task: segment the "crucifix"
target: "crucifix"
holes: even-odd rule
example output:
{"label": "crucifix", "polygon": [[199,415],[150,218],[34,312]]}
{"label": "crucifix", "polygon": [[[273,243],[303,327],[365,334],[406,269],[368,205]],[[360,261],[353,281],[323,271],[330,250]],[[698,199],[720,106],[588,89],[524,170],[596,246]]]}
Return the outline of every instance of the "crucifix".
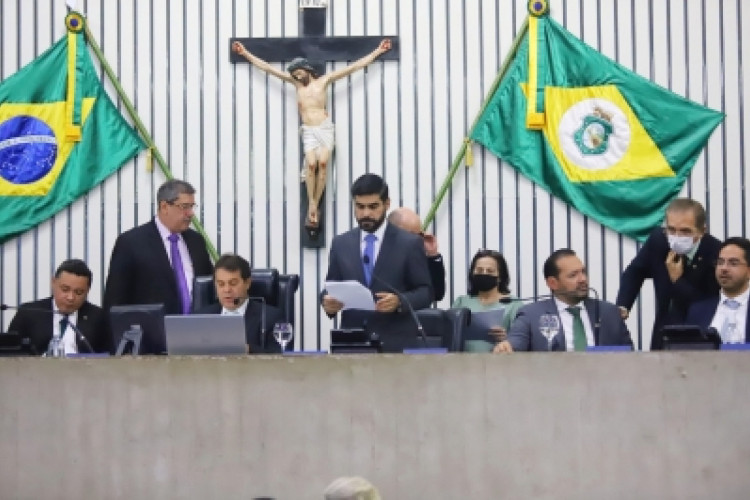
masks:
{"label": "crucifix", "polygon": [[[384,60],[398,60],[398,41],[396,37],[385,38],[372,36],[346,37],[325,37],[326,11],[326,2],[319,0],[300,0],[300,18],[303,36],[296,38],[230,38],[230,62],[248,62],[271,75],[295,86],[300,117],[303,160],[301,195],[302,245],[309,248],[319,248],[324,246],[323,228],[325,203],[323,199],[327,180],[327,169],[334,147],[334,126],[327,112],[327,90],[331,83],[369,65],[377,58]],[[326,61],[354,61],[351,65],[335,71],[324,73]],[[284,72],[268,62],[291,61]]]}

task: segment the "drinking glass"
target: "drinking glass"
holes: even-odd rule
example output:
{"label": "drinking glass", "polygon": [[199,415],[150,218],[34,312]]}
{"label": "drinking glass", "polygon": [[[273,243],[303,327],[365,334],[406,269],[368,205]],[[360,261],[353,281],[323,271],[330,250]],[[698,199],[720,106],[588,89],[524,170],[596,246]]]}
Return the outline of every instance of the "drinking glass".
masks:
{"label": "drinking glass", "polygon": [[552,314],[543,314],[539,320],[539,325],[540,331],[547,341],[548,346],[548,350],[552,350],[552,341],[558,333],[560,329],[559,316]]}
{"label": "drinking glass", "polygon": [[293,336],[293,327],[291,323],[276,323],[273,329],[273,333],[275,340],[280,344],[282,353],[284,353],[286,349],[287,344],[292,340]]}

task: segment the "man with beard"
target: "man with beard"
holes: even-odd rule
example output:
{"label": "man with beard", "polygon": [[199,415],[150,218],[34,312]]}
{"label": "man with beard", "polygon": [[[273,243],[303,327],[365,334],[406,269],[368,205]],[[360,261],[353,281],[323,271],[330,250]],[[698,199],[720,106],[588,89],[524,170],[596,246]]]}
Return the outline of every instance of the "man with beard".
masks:
{"label": "man with beard", "polygon": [[371,64],[376,58],[391,48],[391,41],[385,38],[374,51],[344,68],[320,76],[314,64],[303,58],[295,58],[287,68],[288,74],[280,70],[246,50],[241,42],[234,42],[232,49],[254,65],[269,74],[294,85],[297,93],[298,107],[302,123],[301,130],[306,170],[303,171],[308,195],[308,208],[305,226],[312,237],[316,237],[319,226],[318,209],[321,198],[326,185],[327,165],[334,146],[334,126],[327,112],[327,89],[329,84]]}
{"label": "man with beard", "polygon": [[[352,328],[365,327],[368,331],[379,334],[385,352],[400,352],[406,347],[416,346],[416,327],[409,313],[409,304],[414,310],[429,307],[432,297],[431,281],[422,239],[417,235],[408,232],[386,222],[386,213],[390,206],[388,186],[380,176],[373,174],[364,174],[355,181],[351,189],[355,217],[359,227],[337,236],[332,240],[326,281],[356,280],[371,290],[375,301],[376,312],[349,310],[342,312],[341,328]],[[321,296],[323,309],[331,318],[344,308],[342,302],[323,290]]]}
{"label": "man with beard", "polygon": [[[628,330],[621,317],[618,307],[608,302],[588,298],[589,288],[586,268],[572,249],[558,249],[544,263],[543,271],[545,279],[553,297],[524,306],[519,311],[508,333],[508,340],[500,343],[495,347],[495,352],[529,351],[585,351],[588,346],[602,346],[625,345],[632,347],[632,341]],[[543,315],[556,318],[560,329],[556,332],[550,332],[551,338],[547,338],[540,329],[540,320]]]}
{"label": "man with beard", "polygon": [[711,327],[715,328],[720,335],[724,343],[750,343],[750,319],[748,315],[748,299],[750,292],[750,240],[739,237],[732,237],[723,242],[716,263],[716,278],[720,287],[720,291],[716,296],[693,303],[688,311],[685,324],[698,325],[704,328]]}

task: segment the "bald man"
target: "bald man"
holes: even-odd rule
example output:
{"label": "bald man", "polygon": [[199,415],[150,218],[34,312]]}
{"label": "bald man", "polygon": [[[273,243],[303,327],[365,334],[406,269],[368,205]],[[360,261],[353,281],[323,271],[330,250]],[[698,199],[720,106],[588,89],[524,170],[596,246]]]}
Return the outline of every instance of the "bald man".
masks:
{"label": "bald man", "polygon": [[393,210],[388,217],[388,222],[411,233],[420,235],[423,239],[434,295],[435,301],[441,301],[445,294],[445,270],[443,260],[441,255],[438,251],[438,245],[435,236],[422,231],[422,223],[420,217],[411,209],[404,207],[400,207]]}

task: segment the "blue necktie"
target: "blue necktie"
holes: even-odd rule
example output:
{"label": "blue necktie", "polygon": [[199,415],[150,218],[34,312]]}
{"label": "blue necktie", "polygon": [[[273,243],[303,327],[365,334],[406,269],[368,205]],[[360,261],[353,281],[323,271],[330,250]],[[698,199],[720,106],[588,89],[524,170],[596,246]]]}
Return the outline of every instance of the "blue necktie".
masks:
{"label": "blue necktie", "polygon": [[372,272],[374,265],[374,244],[377,239],[375,235],[370,233],[366,235],[364,239],[366,243],[363,256],[363,263],[365,278],[366,282],[368,286],[370,285],[372,276]]}

